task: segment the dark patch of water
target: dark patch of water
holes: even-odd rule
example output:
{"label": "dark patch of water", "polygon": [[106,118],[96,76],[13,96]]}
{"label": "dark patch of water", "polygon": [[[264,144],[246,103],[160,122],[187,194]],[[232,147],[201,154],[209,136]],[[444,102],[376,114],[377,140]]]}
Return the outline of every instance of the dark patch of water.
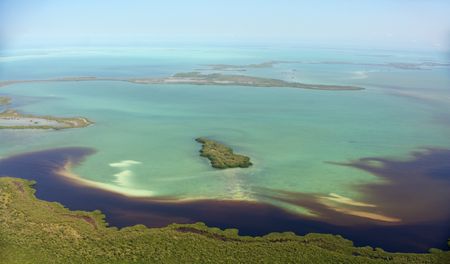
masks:
{"label": "dark patch of water", "polygon": [[[428,150],[422,153],[415,153],[411,161],[398,161],[383,159],[363,159],[343,165],[366,170],[391,182],[387,184],[376,184],[355,186],[366,193],[369,201],[384,205],[382,209],[397,216],[410,216],[412,220],[396,224],[385,224],[337,212],[318,202],[315,195],[283,192],[272,190],[264,190],[260,195],[307,207],[321,216],[314,218],[294,214],[272,205],[260,202],[207,200],[185,201],[176,201],[166,198],[133,198],[92,187],[81,185],[76,181],[56,174],[68,161],[75,165],[81,162],[88,155],[95,152],[91,149],[74,147],[48,150],[17,155],[0,160],[0,175],[36,180],[36,196],[43,200],[60,202],[71,210],[101,210],[106,216],[106,220],[113,226],[122,227],[138,224],[143,224],[150,227],[161,227],[173,223],[191,223],[200,221],[219,228],[238,228],[241,235],[262,235],[272,232],[292,231],[300,235],[312,232],[338,234],[354,241],[356,245],[379,247],[389,251],[416,252],[424,252],[431,247],[447,249],[446,241],[450,235],[448,205],[449,186],[447,165],[450,160],[450,150]],[[375,166],[371,163],[375,160],[384,166]]]}

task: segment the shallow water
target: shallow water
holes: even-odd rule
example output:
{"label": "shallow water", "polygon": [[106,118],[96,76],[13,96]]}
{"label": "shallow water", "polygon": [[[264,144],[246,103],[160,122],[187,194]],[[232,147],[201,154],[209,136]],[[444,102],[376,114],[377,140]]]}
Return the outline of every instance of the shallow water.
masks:
{"label": "shallow water", "polygon": [[[144,224],[150,227],[161,227],[173,223],[194,223],[200,221],[210,226],[224,228],[238,228],[239,234],[258,236],[273,232],[291,231],[301,235],[313,232],[339,234],[353,241],[356,246],[366,246],[381,247],[386,250],[396,252],[426,252],[430,247],[445,248],[450,222],[448,217],[401,224],[385,224],[375,221],[369,221],[344,213],[334,211],[322,205],[311,195],[281,191],[266,190],[265,195],[272,195],[274,199],[283,200],[289,203],[297,203],[318,212],[322,218],[310,217],[299,214],[290,213],[278,207],[266,203],[247,201],[206,199],[186,201],[154,198],[128,197],[114,192],[106,191],[100,186],[95,186],[63,177],[56,172],[69,161],[75,165],[96,152],[88,148],[59,148],[50,150],[27,153],[13,156],[0,160],[0,175],[9,175],[36,181],[36,196],[47,201],[58,201],[73,210],[100,210],[106,214],[106,220],[111,226],[122,227],[138,224]],[[384,161],[388,166],[388,171],[400,167],[408,169],[417,169],[417,167],[436,167],[449,174],[450,168],[441,162],[450,158],[450,151],[431,150],[423,155],[418,155],[410,162]],[[423,181],[415,179],[415,187],[403,191],[404,200],[410,199],[416,190],[420,199],[427,188],[420,191],[423,183],[426,188],[430,185]],[[438,194],[430,195],[427,202],[438,201],[435,205],[445,209],[441,211],[437,210],[433,213],[448,215],[448,210],[441,206],[448,201],[448,193],[443,196]],[[449,179],[433,181],[434,174],[426,170],[424,174],[431,181],[431,186],[442,184],[435,191],[448,189]],[[364,187],[369,192],[387,193],[389,198],[393,198],[390,186],[382,187],[369,185]],[[409,200],[404,203],[401,198],[399,204],[408,211]],[[372,167],[360,161],[350,166]],[[432,208],[425,209],[420,207],[419,213],[428,213]],[[424,215],[413,215],[419,218]],[[380,173],[386,170],[380,169]],[[331,218],[333,222],[327,221]]]}
{"label": "shallow water", "polygon": [[[35,150],[43,150],[58,147],[85,147],[97,150],[72,171],[78,176],[124,194],[181,199],[227,199],[265,202],[298,213],[318,215],[313,209],[268,195],[272,190],[328,197],[335,195],[363,203],[371,198],[357,186],[390,181],[369,170],[336,164],[356,161],[366,157],[387,157],[401,160],[410,159],[409,153],[423,147],[450,148],[450,79],[448,66],[422,70],[408,70],[380,65],[392,62],[420,63],[429,61],[447,62],[446,54],[381,51],[318,50],[294,48],[228,47],[199,48],[187,47],[169,48],[136,48],[53,50],[38,53],[34,50],[7,52],[1,57],[0,79],[40,79],[68,76],[142,77],[166,76],[179,72],[199,69],[211,73],[206,64],[249,64],[275,60],[288,60],[296,63],[275,64],[272,68],[247,68],[243,71],[225,71],[225,73],[244,74],[309,83],[355,85],[367,88],[362,91],[320,91],[286,88],[267,88],[222,86],[170,85],[143,85],[124,82],[104,81],[29,83],[16,84],[0,88],[0,95],[12,96],[14,108],[27,113],[62,116],[85,116],[96,123],[88,128],[59,131],[0,131],[0,156],[4,157]],[[193,140],[202,135],[228,144],[238,153],[250,156],[254,165],[247,169],[215,170],[198,153],[200,145]],[[379,203],[376,209],[364,207],[364,211],[392,218],[392,210]],[[448,170],[444,170],[440,177],[449,178]]]}

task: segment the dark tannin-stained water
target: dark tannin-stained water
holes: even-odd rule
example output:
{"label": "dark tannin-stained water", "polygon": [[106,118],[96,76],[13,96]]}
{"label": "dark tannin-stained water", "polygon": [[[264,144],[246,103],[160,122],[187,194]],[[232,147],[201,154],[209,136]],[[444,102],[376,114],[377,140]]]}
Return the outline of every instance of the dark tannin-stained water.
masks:
{"label": "dark tannin-stained water", "polygon": [[319,203],[314,195],[298,193],[291,193],[274,190],[266,190],[266,196],[273,199],[302,206],[316,213],[319,217],[315,218],[303,216],[288,212],[278,207],[261,202],[212,200],[172,201],[170,197],[158,198],[133,198],[81,184],[74,180],[56,174],[68,161],[75,165],[81,162],[83,158],[95,152],[93,149],[73,147],[34,152],[14,156],[0,160],[0,175],[23,178],[36,181],[36,196],[41,199],[60,202],[71,210],[101,210],[106,216],[106,220],[110,225],[120,227],[141,224],[151,227],[159,227],[174,223],[191,223],[200,221],[214,227],[239,229],[241,235],[262,235],[272,232],[291,231],[301,235],[312,232],[338,234],[355,242],[356,246],[367,246],[380,247],[388,251],[423,252],[432,247],[445,249],[447,240],[450,236],[450,212],[447,203],[450,199],[450,169],[449,165],[450,150],[429,149],[414,155],[412,160],[403,161],[369,158],[342,165],[349,166],[368,171],[390,183],[354,186],[367,193],[367,202],[379,204],[391,215],[406,220],[396,224],[382,224],[333,210]]}

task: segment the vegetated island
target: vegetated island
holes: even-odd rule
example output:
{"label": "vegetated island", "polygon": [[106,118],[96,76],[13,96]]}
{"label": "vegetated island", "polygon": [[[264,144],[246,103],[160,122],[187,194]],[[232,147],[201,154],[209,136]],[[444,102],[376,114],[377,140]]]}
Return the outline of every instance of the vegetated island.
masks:
{"label": "vegetated island", "polygon": [[64,77],[51,79],[33,80],[20,80],[0,81],[0,87],[18,83],[51,82],[80,81],[122,81],[140,84],[181,84],[204,85],[237,86],[266,87],[299,88],[305,89],[320,90],[345,91],[348,90],[363,90],[364,88],[356,86],[338,85],[310,84],[295,82],[289,82],[283,80],[243,75],[229,75],[217,73],[206,74],[198,72],[189,72],[185,73],[177,73],[170,77],[154,78],[125,78],[103,77]]}
{"label": "vegetated island", "polygon": [[0,106],[2,106],[9,105],[11,101],[11,98],[3,96],[0,96]]}
{"label": "vegetated island", "polygon": [[220,70],[218,71],[227,70],[242,70],[250,68],[258,69],[259,68],[270,68],[277,64],[279,64],[300,63],[297,61],[289,61],[275,60],[271,60],[273,61],[260,62],[262,63],[248,64],[241,65],[233,64],[207,64],[206,66],[210,68],[212,70]]}
{"label": "vegetated island", "polygon": [[40,116],[29,114],[23,114],[11,109],[4,111],[0,113],[0,129],[54,129],[54,130],[85,127],[94,123],[87,118],[81,117],[68,117]]}
{"label": "vegetated island", "polygon": [[352,242],[336,235],[320,234],[310,234],[303,236],[298,236],[290,232],[269,234],[261,237],[240,236],[235,228],[223,230],[208,227],[202,223],[190,224],[173,224],[163,228],[148,228],[142,225],[137,225],[120,229],[108,226],[101,211],[71,211],[59,203],[40,200],[35,197],[34,182],[18,178],[0,177],[0,252],[2,264],[23,263],[230,263],[352,263],[358,264],[385,263],[411,264],[420,263],[448,263],[450,252],[434,249],[425,254],[405,253],[388,253],[379,248],[365,247],[355,247]]}
{"label": "vegetated island", "polygon": [[380,67],[387,67],[405,70],[427,70],[437,68],[446,67],[450,67],[450,63],[434,62],[429,61],[416,63],[404,62],[375,63],[354,62],[348,61],[292,61],[274,60],[260,63],[239,65],[235,64],[209,64],[205,65],[211,70],[222,71],[244,71],[247,69],[270,68],[277,64],[320,64],[343,65],[367,66]]}
{"label": "vegetated island", "polygon": [[243,155],[235,154],[231,148],[220,143],[203,137],[194,139],[203,145],[200,151],[200,156],[205,157],[209,159],[212,167],[219,169],[236,168],[246,168],[252,165],[249,157]]}
{"label": "vegetated island", "polygon": [[240,75],[228,75],[217,73],[205,74],[198,72],[189,72],[185,73],[178,73],[170,77],[161,79],[157,82],[153,79],[137,79],[129,80],[135,83],[163,83],[167,84],[172,83],[177,83],[201,85],[211,85],[234,86],[270,87],[298,88],[320,90],[361,90],[365,88],[353,86],[331,85],[307,84],[296,82],[290,82],[277,79]]}

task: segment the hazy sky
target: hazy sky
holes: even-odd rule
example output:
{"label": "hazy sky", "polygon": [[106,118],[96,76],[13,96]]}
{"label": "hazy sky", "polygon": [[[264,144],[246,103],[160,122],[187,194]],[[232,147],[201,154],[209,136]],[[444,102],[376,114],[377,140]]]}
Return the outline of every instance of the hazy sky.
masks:
{"label": "hazy sky", "polygon": [[332,47],[345,45],[386,48],[392,47],[403,48],[447,49],[450,45],[450,0],[313,0],[309,1],[281,0],[168,0],[161,1],[140,0],[0,0],[0,44],[5,48],[39,44],[60,45],[71,45],[118,44],[127,45],[151,43],[156,41],[193,42],[280,42],[320,44]]}

